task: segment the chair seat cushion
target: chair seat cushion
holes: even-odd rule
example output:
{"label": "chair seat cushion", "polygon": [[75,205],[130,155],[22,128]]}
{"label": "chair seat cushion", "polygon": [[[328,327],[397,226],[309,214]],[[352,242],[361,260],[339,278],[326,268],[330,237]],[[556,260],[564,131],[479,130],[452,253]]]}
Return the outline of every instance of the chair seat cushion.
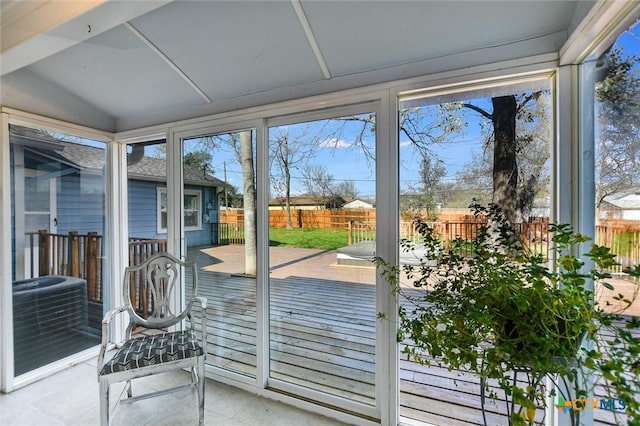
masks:
{"label": "chair seat cushion", "polygon": [[114,357],[107,362],[101,370],[100,375],[103,375],[140,368],[203,355],[204,351],[199,343],[193,330],[184,330],[186,331],[170,332],[156,335],[139,337],[128,340],[117,352]]}

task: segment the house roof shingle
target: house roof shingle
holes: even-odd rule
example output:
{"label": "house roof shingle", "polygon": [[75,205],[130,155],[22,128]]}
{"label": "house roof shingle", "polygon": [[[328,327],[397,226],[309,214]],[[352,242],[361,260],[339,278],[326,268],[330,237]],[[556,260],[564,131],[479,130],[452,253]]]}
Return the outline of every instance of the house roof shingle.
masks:
{"label": "house roof shingle", "polygon": [[[34,152],[41,154],[46,151],[47,156],[58,159],[63,162],[72,164],[80,169],[91,170],[101,170],[105,163],[105,153],[103,148],[88,145],[60,139],[45,131],[38,129],[12,125],[11,130],[12,141],[16,141],[28,147]],[[128,166],[128,174],[130,179],[164,182],[167,175],[165,159],[160,157],[143,156],[137,163]],[[183,168],[183,174],[184,182],[188,184],[213,187],[228,186],[225,182],[196,168],[185,164]]]}

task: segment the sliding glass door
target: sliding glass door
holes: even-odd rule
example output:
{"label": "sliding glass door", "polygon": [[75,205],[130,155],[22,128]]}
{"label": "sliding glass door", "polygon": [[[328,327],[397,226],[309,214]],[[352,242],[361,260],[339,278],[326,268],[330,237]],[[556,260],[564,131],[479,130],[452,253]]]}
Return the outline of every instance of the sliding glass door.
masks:
{"label": "sliding glass door", "polygon": [[104,266],[106,257],[105,244],[105,230],[106,147],[105,143],[36,128],[10,125],[11,223],[13,319],[14,376],[20,376],[96,345],[100,343],[106,277]]}
{"label": "sliding glass door", "polygon": [[[420,220],[431,225],[447,250],[457,246],[461,255],[470,255],[471,242],[481,224],[468,207],[474,202],[497,204],[531,251],[545,255],[549,253],[548,227],[551,210],[552,145],[553,101],[550,78],[542,78],[525,83],[505,83],[488,88],[470,88],[466,91],[415,95],[401,99],[398,119],[400,176],[399,195],[399,237],[418,242],[415,221]],[[455,425],[481,422],[484,416],[489,424],[506,424],[508,420],[504,405],[488,397],[483,413],[480,406],[481,391],[479,378],[467,371],[449,370],[436,364],[429,366],[416,362],[401,351],[413,342],[407,339],[399,345],[400,417],[440,425]],[[411,313],[411,298],[425,290],[412,288],[414,280],[401,275],[402,290],[398,300]],[[414,254],[400,247],[399,263],[405,265],[415,261]],[[536,422],[541,422],[545,414],[543,408],[536,412]],[[491,390],[503,395],[493,382]]]}
{"label": "sliding glass door", "polygon": [[376,246],[376,113],[366,111],[357,113],[322,117],[318,119],[270,125],[268,131],[269,177],[269,361],[269,386],[331,405],[371,414],[376,403],[376,275],[372,261]]}
{"label": "sliding glass door", "polygon": [[208,364],[251,378],[255,378],[257,366],[256,343],[256,242],[255,129],[190,136],[182,139],[182,189],[183,195],[182,250],[188,260],[195,261],[198,267],[199,293],[208,299],[207,317],[208,321]]}

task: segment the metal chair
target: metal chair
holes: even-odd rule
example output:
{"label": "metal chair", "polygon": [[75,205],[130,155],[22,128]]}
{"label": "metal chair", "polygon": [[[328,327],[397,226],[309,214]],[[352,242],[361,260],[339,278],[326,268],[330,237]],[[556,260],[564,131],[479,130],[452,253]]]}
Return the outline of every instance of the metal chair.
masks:
{"label": "metal chair", "polygon": [[[197,270],[194,262],[184,262],[166,253],[157,253],[139,265],[126,268],[122,291],[125,305],[106,313],[102,322],[102,344],[98,359],[98,375],[100,398],[100,417],[102,426],[108,426],[110,421],[109,392],[111,384],[126,381],[127,398],[121,399],[119,403],[131,402],[194,387],[197,389],[199,408],[199,424],[204,425],[204,390],[206,346],[206,298],[197,296]],[[133,396],[131,380],[142,377],[179,369],[190,369],[192,377],[191,383],[156,392]],[[105,353],[111,344],[111,325],[116,316],[125,312],[129,314],[129,321],[125,335],[125,340],[112,358],[104,362]],[[149,303],[141,309],[151,311],[148,317],[144,318],[139,315],[132,303],[131,294],[135,294],[137,280],[148,285]],[[176,288],[181,284],[181,276],[192,281],[191,296],[186,299],[186,307],[178,314],[174,314],[174,306],[180,306],[179,301],[171,300]],[[134,325],[158,332],[155,334],[131,337]],[[192,307],[198,307],[199,324],[195,323],[192,314]],[[167,331],[171,327],[179,331]]]}

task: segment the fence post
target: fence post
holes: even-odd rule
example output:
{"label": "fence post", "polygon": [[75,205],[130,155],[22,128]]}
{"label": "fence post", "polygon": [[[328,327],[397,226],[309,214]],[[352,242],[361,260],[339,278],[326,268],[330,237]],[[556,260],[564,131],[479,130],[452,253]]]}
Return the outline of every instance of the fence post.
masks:
{"label": "fence post", "polygon": [[47,230],[38,230],[39,240],[39,276],[43,276],[50,275],[50,262],[49,237],[50,235]]}
{"label": "fence post", "polygon": [[77,231],[69,231],[69,245],[68,250],[69,262],[68,275],[75,277],[80,277],[80,251],[78,233]]}
{"label": "fence post", "polygon": [[352,236],[353,228],[353,220],[349,220],[348,223],[348,245],[352,245],[353,243],[353,234]]}
{"label": "fence post", "polygon": [[86,277],[88,285],[88,294],[90,298],[95,298],[97,292],[98,272],[99,250],[99,240],[97,232],[89,232],[87,235],[87,241],[86,265],[87,269],[86,273]]}
{"label": "fence post", "polygon": [[445,237],[445,248],[448,252],[450,249],[450,239],[451,239],[449,234],[450,230],[450,226],[449,221],[445,221],[445,233],[444,231]]}

